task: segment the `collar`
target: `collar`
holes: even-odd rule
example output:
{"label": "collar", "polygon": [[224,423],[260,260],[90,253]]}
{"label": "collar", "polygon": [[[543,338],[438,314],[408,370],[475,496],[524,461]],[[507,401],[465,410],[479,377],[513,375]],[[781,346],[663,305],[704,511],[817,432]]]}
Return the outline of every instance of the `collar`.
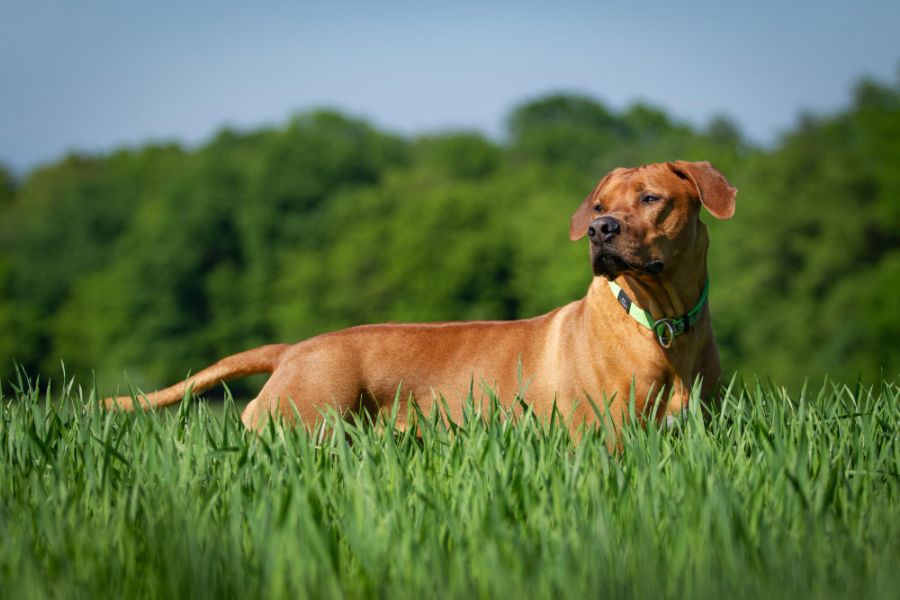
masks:
{"label": "collar", "polygon": [[709,278],[707,277],[703,289],[697,302],[693,308],[682,316],[675,318],[665,317],[654,320],[651,313],[637,306],[622,288],[612,280],[608,281],[609,286],[619,303],[632,318],[640,324],[652,331],[661,347],[670,348],[675,337],[688,331],[699,319],[707,300],[709,288]]}

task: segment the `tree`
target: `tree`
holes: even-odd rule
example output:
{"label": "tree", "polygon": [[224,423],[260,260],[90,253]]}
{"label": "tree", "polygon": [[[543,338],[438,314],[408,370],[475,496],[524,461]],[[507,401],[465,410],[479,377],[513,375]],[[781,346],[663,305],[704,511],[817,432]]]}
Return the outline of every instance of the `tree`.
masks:
{"label": "tree", "polygon": [[363,322],[531,317],[581,296],[591,280],[584,247],[567,241],[568,216],[604,173],[616,166],[677,159],[713,161],[740,190],[736,218],[723,223],[705,217],[711,233],[711,307],[726,372],[767,375],[788,386],[824,376],[873,378],[900,369],[900,314],[895,307],[900,280],[900,169],[900,89],[866,80],[858,85],[852,107],[831,116],[806,116],[771,150],[751,146],[734,123],[720,117],[701,129],[674,120],[661,110],[639,103],[617,112],[586,96],[556,94],[527,102],[511,111],[508,141],[499,144],[472,132],[451,132],[406,139],[382,132],[362,121],[329,110],[300,114],[282,127],[249,132],[224,130],[196,150],[160,145],[96,156],[73,155],[17,180],[0,167],[0,379],[9,379],[14,358],[32,372],[56,373],[63,358],[70,373],[117,383],[126,369],[131,382],[147,389],[169,382],[226,354],[271,341],[295,341],[323,331]]}

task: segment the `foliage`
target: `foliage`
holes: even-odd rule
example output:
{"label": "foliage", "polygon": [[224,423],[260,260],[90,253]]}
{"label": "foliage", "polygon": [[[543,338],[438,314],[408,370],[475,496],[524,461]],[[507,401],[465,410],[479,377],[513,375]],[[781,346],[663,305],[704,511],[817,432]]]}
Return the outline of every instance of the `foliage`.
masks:
{"label": "foliage", "polygon": [[900,156],[900,87],[886,88],[865,81],[857,88],[855,109],[830,118],[808,118],[771,153],[748,160],[747,201],[741,205],[742,236],[730,240],[731,247],[715,263],[725,280],[738,271],[734,299],[745,298],[752,302],[734,302],[733,315],[717,323],[730,343],[725,346],[744,370],[779,373],[798,367],[797,358],[806,366],[834,368],[849,377],[860,375],[872,381],[878,378],[882,369],[896,374],[900,360],[900,307],[896,292],[900,287],[900,173],[896,157]]}
{"label": "foliage", "polygon": [[828,384],[792,397],[775,388],[734,385],[707,423],[696,408],[672,432],[630,423],[624,431],[622,453],[610,456],[602,433],[588,434],[575,446],[560,422],[539,422],[528,411],[514,423],[495,407],[480,415],[469,406],[466,421],[448,430],[439,419],[420,416],[421,438],[391,431],[388,420],[352,425],[330,418],[331,429],[314,434],[273,425],[259,436],[243,430],[230,397],[218,418],[204,403],[185,402],[177,411],[129,414],[101,412],[69,382],[60,390],[22,384],[0,407],[0,585],[8,597],[476,597],[787,598],[895,598],[900,575],[900,389],[894,380],[873,389]]}
{"label": "foliage", "polygon": [[224,131],[197,150],[158,145],[101,156],[74,156],[32,172],[19,183],[0,169],[0,377],[10,377],[15,359],[31,372],[54,372],[62,359],[73,374],[96,377],[107,389],[127,380],[145,389],[160,387],[225,355],[269,341],[295,341],[331,329],[364,322],[529,317],[580,297],[590,281],[585,247],[567,242],[568,216],[600,176],[615,166],[676,159],[713,161],[740,190],[736,218],[712,223],[711,299],[725,370],[773,376],[795,390],[805,378],[825,374],[872,381],[900,370],[900,319],[896,290],[900,288],[900,107],[900,87],[865,80],[858,86],[853,104],[838,115],[805,118],[772,149],[752,147],[730,121],[719,117],[703,130],[677,122],[653,107],[638,104],[618,112],[583,96],[555,95],[530,101],[511,111],[508,139],[501,144],[467,131],[404,139],[329,110],[300,115],[281,128],[247,132]]}

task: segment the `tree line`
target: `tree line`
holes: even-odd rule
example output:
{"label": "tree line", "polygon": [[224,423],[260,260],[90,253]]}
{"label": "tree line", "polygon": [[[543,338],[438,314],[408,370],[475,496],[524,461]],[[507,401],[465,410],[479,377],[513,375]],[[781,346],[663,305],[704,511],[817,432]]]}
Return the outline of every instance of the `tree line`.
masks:
{"label": "tree line", "polygon": [[198,149],[160,143],[101,155],[73,154],[18,178],[0,168],[0,382],[14,379],[14,363],[31,375],[60,378],[62,369],[90,386],[94,376],[105,390],[129,382],[146,390],[167,384],[227,354],[272,341],[290,342],[348,325],[386,321],[516,318],[530,317],[582,296],[590,281],[586,245],[567,241],[568,217],[599,178],[614,167],[678,159],[712,161],[739,189],[736,217],[723,223],[705,216],[711,232],[711,304],[725,372],[764,377],[792,387],[808,379],[818,384],[826,372],[837,379],[896,377],[900,363],[900,85],[867,80],[857,84],[851,105],[835,115],[804,116],[770,148],[754,145],[726,118],[692,127],[641,103],[616,112],[590,97],[551,94],[513,108],[503,142],[475,132],[452,132],[406,137],[383,131],[360,119],[326,109],[300,114],[281,127],[251,131],[223,130]]}

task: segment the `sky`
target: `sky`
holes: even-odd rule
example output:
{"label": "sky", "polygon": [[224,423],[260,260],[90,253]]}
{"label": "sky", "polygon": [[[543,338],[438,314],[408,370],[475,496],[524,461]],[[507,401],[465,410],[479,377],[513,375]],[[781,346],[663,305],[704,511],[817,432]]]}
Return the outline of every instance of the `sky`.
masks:
{"label": "sky", "polygon": [[245,130],[283,123],[293,114],[319,107],[337,108],[395,133],[410,134],[471,128],[502,140],[506,116],[515,105],[553,91],[587,94],[618,110],[638,100],[662,108],[678,119],[700,126],[719,114],[731,118],[752,141],[769,145],[794,124],[801,111],[825,114],[849,105],[854,84],[863,76],[894,84],[900,71],[900,3],[895,0],[817,1],[580,1],[533,2],[447,1],[215,2],[111,0],[0,0],[0,162],[20,174],[71,152],[103,152],[157,141],[198,145],[224,126]]}

